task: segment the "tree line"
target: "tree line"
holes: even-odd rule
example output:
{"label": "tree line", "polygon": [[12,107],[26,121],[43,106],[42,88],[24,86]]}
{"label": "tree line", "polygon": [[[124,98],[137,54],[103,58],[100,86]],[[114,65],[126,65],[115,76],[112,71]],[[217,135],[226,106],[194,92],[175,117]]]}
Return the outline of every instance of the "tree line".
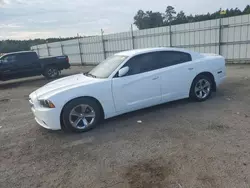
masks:
{"label": "tree line", "polygon": [[181,24],[193,22],[203,21],[207,20],[216,19],[222,17],[228,17],[242,15],[246,14],[250,14],[250,5],[248,5],[242,10],[235,8],[227,9],[223,11],[223,14],[221,14],[221,9],[212,13],[203,14],[191,15],[193,14],[187,15],[183,12],[185,11],[176,12],[174,7],[172,6],[167,6],[167,7],[164,13],[158,12],[154,12],[150,10],[148,11],[138,10],[137,14],[134,17],[134,23],[137,27],[139,29],[145,29],[158,27],[165,26]]}
{"label": "tree line", "polygon": [[64,41],[65,40],[75,39],[78,37],[71,37],[67,38],[51,38],[45,39],[21,40],[4,40],[0,41],[0,54],[3,53],[14,52],[19,51],[23,51],[30,50],[30,47],[35,45],[44,44],[47,42],[49,43],[54,42]]}

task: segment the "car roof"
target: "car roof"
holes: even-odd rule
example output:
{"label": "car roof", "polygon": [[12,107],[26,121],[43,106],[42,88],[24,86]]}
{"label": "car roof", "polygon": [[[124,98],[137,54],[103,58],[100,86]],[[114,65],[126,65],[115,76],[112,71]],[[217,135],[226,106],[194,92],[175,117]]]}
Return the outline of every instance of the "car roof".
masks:
{"label": "car roof", "polygon": [[173,48],[163,47],[160,47],[156,48],[148,48],[138,49],[125,51],[114,54],[116,55],[131,56],[133,56],[141,54],[153,52],[160,51],[175,51],[182,52],[191,53],[190,51],[179,48]]}
{"label": "car roof", "polygon": [[12,52],[4,54],[4,56],[7,55],[17,54],[26,53],[36,53],[33,51],[19,51],[17,52]]}

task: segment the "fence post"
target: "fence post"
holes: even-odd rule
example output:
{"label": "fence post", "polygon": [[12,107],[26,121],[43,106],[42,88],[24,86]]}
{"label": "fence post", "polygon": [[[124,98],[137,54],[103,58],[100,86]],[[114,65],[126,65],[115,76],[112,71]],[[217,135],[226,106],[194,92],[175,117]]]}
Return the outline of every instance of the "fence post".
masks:
{"label": "fence post", "polygon": [[106,59],[106,55],[105,44],[103,33],[104,33],[103,29],[101,29],[101,37],[102,41],[103,51],[104,59]]}
{"label": "fence post", "polygon": [[63,44],[61,42],[61,47],[62,55],[64,55],[64,53]]}
{"label": "fence post", "polygon": [[134,38],[133,29],[133,25],[131,23],[131,36],[132,44],[132,48],[133,50],[135,46],[134,43]]}
{"label": "fence post", "polygon": [[169,27],[169,31],[170,43],[170,47],[172,47],[172,36],[171,23],[170,23]]}
{"label": "fence post", "polygon": [[48,41],[46,41],[46,44],[48,56],[51,56],[50,51],[49,47],[50,48],[48,45]]}
{"label": "fence post", "polygon": [[64,51],[62,41],[61,42],[61,37],[58,38],[60,38],[60,42],[62,55],[64,55]]}
{"label": "fence post", "polygon": [[78,41],[79,51],[80,55],[81,65],[83,65],[82,51],[81,46],[79,35],[77,32],[77,37]]}
{"label": "fence post", "polygon": [[40,55],[40,54],[38,46],[36,46],[37,48],[37,53],[39,57]]}
{"label": "fence post", "polygon": [[222,22],[221,24],[222,20],[221,16],[220,15],[219,22],[219,55],[221,55],[221,50],[222,36]]}

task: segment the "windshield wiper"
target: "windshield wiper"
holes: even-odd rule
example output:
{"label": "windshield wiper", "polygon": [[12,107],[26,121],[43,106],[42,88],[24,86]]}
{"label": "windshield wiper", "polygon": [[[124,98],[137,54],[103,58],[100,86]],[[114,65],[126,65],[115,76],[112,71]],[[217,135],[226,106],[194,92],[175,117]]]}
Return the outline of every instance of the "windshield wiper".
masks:
{"label": "windshield wiper", "polygon": [[92,74],[88,73],[83,73],[84,75],[94,77],[92,78],[96,78],[96,76]]}

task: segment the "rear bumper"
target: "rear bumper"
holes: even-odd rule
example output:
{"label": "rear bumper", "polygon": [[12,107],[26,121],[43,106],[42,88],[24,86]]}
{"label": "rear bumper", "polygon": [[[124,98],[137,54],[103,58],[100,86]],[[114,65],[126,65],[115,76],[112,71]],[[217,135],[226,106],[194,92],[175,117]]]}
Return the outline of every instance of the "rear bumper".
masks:
{"label": "rear bumper", "polygon": [[221,68],[217,70],[214,72],[214,76],[216,84],[216,87],[220,86],[224,81],[226,78],[226,68],[224,67],[222,68]]}
{"label": "rear bumper", "polygon": [[226,78],[226,76],[222,76],[224,77],[217,77],[215,81],[216,83],[216,87],[218,87],[223,83]]}
{"label": "rear bumper", "polygon": [[226,76],[225,76],[221,78],[220,77],[218,84],[219,85],[224,82],[224,81],[226,78]]}
{"label": "rear bumper", "polygon": [[69,69],[71,65],[68,63],[65,67],[65,69]]}

